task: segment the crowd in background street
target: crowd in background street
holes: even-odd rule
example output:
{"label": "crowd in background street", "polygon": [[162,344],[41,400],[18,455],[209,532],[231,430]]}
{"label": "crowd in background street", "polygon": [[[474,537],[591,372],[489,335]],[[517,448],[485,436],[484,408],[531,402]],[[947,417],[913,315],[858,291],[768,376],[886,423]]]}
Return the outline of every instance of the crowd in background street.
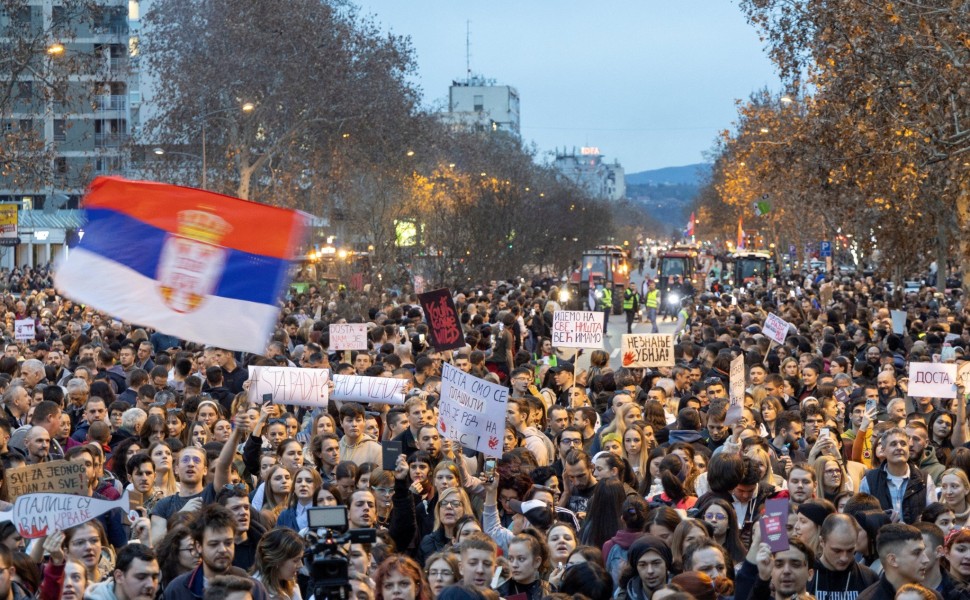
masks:
{"label": "crowd in background street", "polygon": [[[310,507],[345,505],[350,530],[376,528],[375,544],[346,544],[349,583],[354,600],[543,599],[696,600],[815,597],[819,600],[970,598],[970,437],[962,385],[955,399],[910,397],[907,366],[912,362],[964,362],[970,349],[970,320],[959,296],[927,289],[905,296],[871,277],[833,278],[815,272],[780,278],[728,294],[700,293],[684,298],[676,327],[675,367],[652,369],[618,368],[608,348],[590,351],[582,368],[572,350],[552,347],[552,315],[562,307],[558,287],[515,280],[452,290],[466,346],[446,353],[434,349],[417,297],[410,290],[380,293],[314,285],[285,299],[278,328],[261,356],[197,344],[122,322],[70,301],[45,286],[46,269],[6,274],[11,292],[4,295],[6,343],[0,362],[0,453],[3,470],[62,458],[84,464],[84,496],[114,500],[130,489],[142,498],[133,522],[118,510],[27,544],[12,522],[0,523],[0,598],[253,598],[296,599],[312,596],[304,554],[315,532],[307,521]],[[406,381],[403,406],[330,402],[325,409],[250,402],[247,366],[290,366]],[[437,413],[443,363],[510,388],[501,459],[492,461],[444,436]],[[369,351],[331,352],[327,326],[342,322],[368,324]],[[771,500],[787,500],[787,549],[771,548],[759,527]],[[731,360],[741,355],[745,364],[744,406],[737,418],[728,418]],[[784,345],[773,344],[761,331],[770,312],[792,324]],[[36,339],[14,342],[13,321],[34,319]],[[381,441],[401,441],[403,452],[392,466],[383,461]],[[905,331],[894,333],[890,308],[907,310]],[[5,476],[0,499],[10,500]]]}

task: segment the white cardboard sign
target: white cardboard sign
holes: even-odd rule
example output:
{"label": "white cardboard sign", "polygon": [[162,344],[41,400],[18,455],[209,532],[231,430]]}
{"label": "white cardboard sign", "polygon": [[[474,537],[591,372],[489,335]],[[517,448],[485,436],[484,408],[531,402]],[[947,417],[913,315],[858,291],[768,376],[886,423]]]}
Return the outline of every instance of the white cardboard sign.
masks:
{"label": "white cardboard sign", "polygon": [[498,458],[502,455],[508,393],[508,388],[467,374],[445,362],[443,366],[439,407],[439,430],[445,438],[457,441],[467,448],[479,451],[489,456]]}
{"label": "white cardboard sign", "polygon": [[130,505],[129,492],[127,489],[118,500],[99,499],[79,495],[50,493],[36,493],[23,495],[16,499],[11,510],[0,514],[0,520],[14,523],[22,537],[26,539],[35,539],[85,523],[115,508],[120,508],[127,512]]}
{"label": "white cardboard sign", "polygon": [[374,403],[396,405],[403,405],[405,400],[404,392],[405,380],[396,378],[384,377],[374,377],[336,374],[332,376],[334,387],[330,397],[334,400],[346,402]]}
{"label": "white cardboard sign", "polygon": [[358,323],[350,324],[331,324],[329,327],[329,349],[332,351],[355,350],[367,350],[368,346],[367,341],[367,329],[366,324]]}
{"label": "white cardboard sign", "polygon": [[324,407],[328,405],[329,391],[330,371],[326,369],[316,369],[285,367],[249,366],[249,381],[248,400],[257,405],[267,403],[313,407]]}
{"label": "white cardboard sign", "polygon": [[15,337],[16,341],[31,341],[35,339],[36,330],[35,329],[35,320],[27,318],[29,319],[15,320]]}
{"label": "white cardboard sign", "polygon": [[603,347],[604,339],[603,327],[604,323],[604,313],[600,311],[555,311],[553,317],[552,338],[551,342],[554,347],[583,348],[599,349]]}
{"label": "white cardboard sign", "polygon": [[930,363],[914,362],[909,365],[909,383],[907,395],[914,397],[956,398],[957,365],[953,363]]}
{"label": "white cardboard sign", "polygon": [[771,340],[780,345],[784,344],[789,328],[789,323],[771,312],[766,319],[762,329],[762,333]]}
{"label": "white cardboard sign", "polygon": [[621,348],[622,366],[629,368],[638,368],[674,366],[674,340],[672,334],[626,334],[622,336]]}

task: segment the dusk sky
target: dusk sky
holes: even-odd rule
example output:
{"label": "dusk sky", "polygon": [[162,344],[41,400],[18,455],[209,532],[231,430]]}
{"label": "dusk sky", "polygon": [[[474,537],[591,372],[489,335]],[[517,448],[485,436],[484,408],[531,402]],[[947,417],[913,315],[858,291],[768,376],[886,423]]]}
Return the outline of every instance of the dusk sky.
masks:
{"label": "dusk sky", "polygon": [[606,3],[570,0],[492,0],[486,3],[463,0],[357,0],[364,14],[372,14],[383,29],[410,36],[416,51],[419,72],[416,81],[423,91],[425,106],[445,106],[450,82],[466,75],[466,21],[471,21],[471,71],[517,89],[521,99],[522,139],[536,144],[544,161],[556,147],[597,146],[608,161],[619,160],[628,174],[643,170],[701,162],[719,130],[729,128],[736,115],[735,102],[759,88],[779,89],[778,79],[753,28],[747,24],[736,3],[725,0],[618,0]]}

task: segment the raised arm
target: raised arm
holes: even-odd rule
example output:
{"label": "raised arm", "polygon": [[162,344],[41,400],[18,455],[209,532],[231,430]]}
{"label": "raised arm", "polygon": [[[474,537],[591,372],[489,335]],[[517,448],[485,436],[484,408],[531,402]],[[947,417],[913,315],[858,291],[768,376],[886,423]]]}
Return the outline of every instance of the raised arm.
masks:
{"label": "raised arm", "polygon": [[[233,429],[227,442],[223,445],[222,449],[213,466],[214,471],[213,486],[216,491],[220,490],[230,482],[230,475],[231,467],[239,441],[247,432],[243,426],[238,426]],[[258,468],[258,457],[257,459],[257,470]]]}

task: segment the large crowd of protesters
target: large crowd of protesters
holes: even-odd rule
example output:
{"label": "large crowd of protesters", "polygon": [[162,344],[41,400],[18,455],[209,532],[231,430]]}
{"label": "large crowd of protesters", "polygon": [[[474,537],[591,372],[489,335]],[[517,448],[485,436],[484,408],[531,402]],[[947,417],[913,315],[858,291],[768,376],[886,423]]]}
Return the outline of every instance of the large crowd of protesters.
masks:
{"label": "large crowd of protesters", "polygon": [[[729,294],[700,294],[684,300],[673,368],[618,368],[607,349],[588,351],[589,368],[580,368],[573,351],[549,343],[553,312],[561,309],[559,289],[512,281],[452,291],[467,344],[454,351],[434,349],[416,296],[408,291],[380,295],[314,286],[286,298],[277,331],[261,356],[201,345],[113,319],[32,284],[45,275],[19,271],[15,294],[4,295],[6,342],[0,364],[2,471],[61,458],[83,464],[82,494],[115,501],[128,489],[138,518],[118,509],[42,539],[23,540],[13,522],[0,522],[0,599],[303,599],[320,590],[307,565],[319,532],[308,523],[312,507],[345,505],[349,530],[376,529],[375,543],[344,543],[349,587],[336,586],[325,595],[356,600],[610,600],[775,600],[970,599],[970,440],[962,385],[956,399],[909,397],[909,362],[963,362],[970,349],[970,319],[958,297],[927,288],[906,297],[870,277],[832,278],[814,272]],[[332,373],[405,379],[403,406],[330,402],[324,409],[251,402],[247,394],[248,365],[330,369]],[[491,461],[442,434],[437,413],[444,362],[510,388],[501,459]],[[330,352],[329,323],[367,323],[369,351]],[[786,544],[773,546],[761,533],[767,502],[787,498]],[[746,377],[743,410],[729,412],[730,362],[743,355]],[[793,325],[784,344],[773,344],[760,330],[769,312]],[[35,319],[36,340],[13,342],[13,320]],[[403,450],[391,466],[381,450],[381,441],[399,441]],[[894,333],[890,309],[908,310],[904,333]],[[7,477],[3,477],[0,510],[10,509]]]}

